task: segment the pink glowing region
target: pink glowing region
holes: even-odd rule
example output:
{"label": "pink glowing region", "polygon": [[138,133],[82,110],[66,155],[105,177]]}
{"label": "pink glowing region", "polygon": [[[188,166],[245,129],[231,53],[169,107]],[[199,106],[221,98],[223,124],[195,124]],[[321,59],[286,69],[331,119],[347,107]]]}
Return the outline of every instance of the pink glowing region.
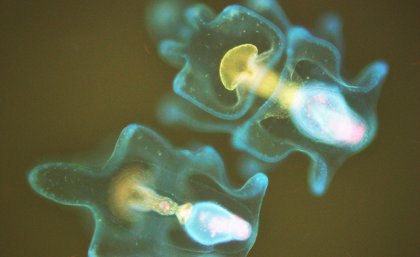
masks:
{"label": "pink glowing region", "polygon": [[345,116],[338,115],[335,119],[329,120],[327,124],[326,132],[330,131],[332,136],[335,140],[343,142],[347,144],[359,144],[363,138],[365,134],[366,128],[365,130],[365,125]]}
{"label": "pink glowing region", "polygon": [[341,145],[339,144],[354,145],[360,144],[365,137],[367,129],[365,123],[347,104],[343,96],[337,91],[324,87],[316,86],[311,88],[304,88],[299,91],[292,107],[291,113],[292,119],[296,127],[305,135],[318,141],[328,144]]}
{"label": "pink glowing region", "polygon": [[251,226],[248,222],[217,204],[212,202],[201,202],[193,205],[191,214],[185,224],[184,228],[190,237],[200,244],[207,245],[213,245],[233,241],[243,241],[249,239],[252,231]]}
{"label": "pink glowing region", "polygon": [[210,237],[214,238],[218,234],[226,234],[230,235],[233,239],[240,240],[245,240],[250,237],[251,230],[249,224],[245,221],[239,217],[234,215],[231,217],[222,217],[216,216],[212,213],[203,211],[199,214],[199,218],[203,228],[206,226],[210,233]]}

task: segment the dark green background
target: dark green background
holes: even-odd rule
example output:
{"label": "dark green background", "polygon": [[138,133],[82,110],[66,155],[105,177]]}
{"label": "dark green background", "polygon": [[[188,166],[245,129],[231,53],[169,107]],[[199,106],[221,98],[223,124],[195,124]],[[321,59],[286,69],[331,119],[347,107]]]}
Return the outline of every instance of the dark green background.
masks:
{"label": "dark green background", "polygon": [[[143,1],[11,1],[0,0],[0,192],[1,196],[0,257],[65,257],[86,255],[92,231],[76,209],[55,204],[36,195],[28,186],[26,176],[28,170],[41,161],[96,149],[108,137],[116,134],[129,123],[138,122],[152,127],[180,147],[193,137],[213,145],[224,156],[228,168],[233,172],[235,151],[227,147],[228,135],[190,133],[191,131],[166,128],[157,122],[154,113],[157,102],[164,93],[171,90],[171,81],[177,71],[161,61],[145,30]],[[345,63],[347,71],[353,75],[374,59],[383,58],[390,63],[390,73],[384,85],[378,107],[379,131],[376,139],[366,150],[348,160],[337,174],[327,195],[321,198],[312,197],[307,190],[306,171],[310,161],[300,153],[290,156],[269,176],[270,183],[261,214],[261,224],[258,238],[250,256],[263,257],[353,257],[420,256],[419,161],[420,41],[420,8],[417,1],[377,0],[355,0],[349,1],[327,0],[283,0],[282,5],[293,23],[311,26],[324,11],[331,10],[338,12],[343,17],[346,48]],[[231,1],[206,1],[219,11]]]}

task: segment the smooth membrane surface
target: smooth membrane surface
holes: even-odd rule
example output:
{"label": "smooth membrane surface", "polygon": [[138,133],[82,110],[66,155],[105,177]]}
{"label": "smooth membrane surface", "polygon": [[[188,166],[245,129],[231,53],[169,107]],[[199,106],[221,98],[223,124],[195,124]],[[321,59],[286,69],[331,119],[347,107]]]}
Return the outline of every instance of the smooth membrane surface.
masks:
{"label": "smooth membrane surface", "polygon": [[[184,99],[171,96],[164,99],[158,113],[161,120],[168,125],[179,125],[201,131],[231,133],[233,146],[248,153],[251,157],[242,163],[245,173],[249,175],[257,171],[268,170],[292,152],[297,151],[305,153],[313,161],[307,179],[313,195],[323,195],[335,172],[345,159],[366,147],[375,137],[377,126],[375,108],[381,84],[388,71],[387,64],[381,61],[374,62],[362,71],[355,79],[347,80],[341,76],[343,43],[340,18],[330,13],[322,17],[312,32],[304,28],[292,25],[277,2],[273,0],[249,0],[244,2],[244,6],[234,5],[226,7],[219,15],[215,15],[210,9],[202,5],[188,5],[187,1],[179,2],[176,15],[177,21],[166,25],[172,28],[173,33],[167,33],[157,26],[150,26],[151,34],[160,41],[160,53],[167,62],[181,69],[174,80],[174,92]],[[154,6],[162,6],[169,1],[156,1]],[[155,20],[159,17],[151,13],[148,20]]]}
{"label": "smooth membrane surface", "polygon": [[[257,235],[259,212],[268,181],[264,174],[257,174],[247,181],[243,187],[238,189],[231,186],[226,178],[222,160],[218,154],[210,147],[205,147],[192,151],[175,148],[153,131],[145,127],[133,124],[126,127],[122,132],[108,161],[101,166],[88,166],[70,163],[47,163],[37,166],[30,171],[29,181],[33,189],[41,195],[60,204],[84,207],[92,212],[95,222],[95,228],[89,251],[89,256],[226,256],[246,256],[255,241]],[[209,229],[210,233],[197,232],[204,227]],[[203,213],[209,216],[203,221]],[[220,230],[221,226],[229,229]]]}

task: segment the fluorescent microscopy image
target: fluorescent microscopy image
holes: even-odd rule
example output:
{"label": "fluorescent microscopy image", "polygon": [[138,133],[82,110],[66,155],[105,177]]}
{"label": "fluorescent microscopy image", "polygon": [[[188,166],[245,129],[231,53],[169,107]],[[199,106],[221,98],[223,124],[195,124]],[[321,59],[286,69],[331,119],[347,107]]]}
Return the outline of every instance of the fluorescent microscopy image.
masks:
{"label": "fluorescent microscopy image", "polygon": [[174,6],[177,1],[158,1],[150,8],[149,21],[151,34],[159,41],[159,51],[164,60],[181,69],[174,80],[173,88],[178,97],[172,95],[164,98],[158,113],[160,119],[166,124],[186,126],[199,131],[231,133],[233,146],[249,154],[241,166],[247,175],[258,171],[270,169],[292,152],[302,152],[312,159],[308,182],[313,195],[324,194],[336,170],[347,158],[363,149],[373,140],[377,130],[376,105],[381,85],[389,67],[382,61],[373,62],[354,79],[348,80],[342,77],[341,55],[343,44],[340,19],[331,13],[322,17],[312,33],[305,28],[292,25],[277,2],[269,0],[259,1],[250,0],[243,3],[245,7],[237,5],[228,6],[218,15],[203,5],[188,5],[185,1],[179,2],[175,21],[167,24],[172,30],[162,30],[155,21],[160,17],[155,9],[165,13],[163,6],[169,2]]}
{"label": "fluorescent microscopy image", "polygon": [[[0,143],[0,199],[1,204],[0,257],[238,257],[420,257],[419,236],[419,158],[420,60],[419,8],[415,1],[367,0],[340,1],[328,0],[226,0],[60,1],[1,1],[0,6]],[[381,88],[386,73],[386,84]]]}
{"label": "fluorescent microscopy image", "polygon": [[246,256],[256,240],[260,207],[268,182],[267,177],[263,174],[257,174],[251,178],[239,189],[232,187],[226,179],[223,163],[219,155],[211,147],[203,147],[193,151],[175,148],[153,131],[145,127],[137,125],[129,125],[121,133],[110,158],[101,166],[87,166],[69,163],[50,163],[42,164],[32,169],[29,175],[29,181],[33,189],[41,195],[60,204],[84,207],[92,211],[95,222],[95,229],[89,251],[90,256]]}
{"label": "fluorescent microscopy image", "polygon": [[[228,7],[217,16],[207,7],[203,5],[194,5],[185,9],[185,22],[178,21],[167,24],[166,28],[171,28],[173,38],[160,41],[160,55],[172,65],[183,68],[176,77],[173,86],[175,92],[197,106],[218,117],[225,119],[236,119],[244,115],[252,103],[253,95],[247,88],[240,87],[233,92],[228,91],[223,87],[218,71],[221,59],[230,48],[246,43],[252,43],[264,50],[260,57],[268,68],[278,62],[284,52],[285,38],[281,31],[275,26],[256,13],[240,6],[234,6]],[[161,13],[166,13],[158,3],[154,9],[158,16],[149,23],[153,24],[155,19],[160,19]],[[166,6],[168,1],[163,1],[161,5]],[[158,26],[154,31],[160,32]]]}

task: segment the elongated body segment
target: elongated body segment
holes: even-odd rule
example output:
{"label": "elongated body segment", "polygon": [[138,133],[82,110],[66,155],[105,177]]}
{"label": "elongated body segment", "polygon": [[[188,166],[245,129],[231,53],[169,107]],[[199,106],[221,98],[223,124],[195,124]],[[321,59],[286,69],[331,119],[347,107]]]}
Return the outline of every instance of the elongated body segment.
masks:
{"label": "elongated body segment", "polygon": [[142,257],[161,256],[182,257],[189,256],[212,257],[245,257],[257,238],[259,213],[268,182],[267,176],[261,173],[252,177],[239,189],[228,184],[222,160],[213,148],[206,146],[193,150],[175,148],[167,141],[151,129],[132,123],[122,131],[116,143],[112,154],[103,165],[96,165],[89,166],[85,164],[58,162],[40,164],[30,171],[28,179],[33,189],[42,196],[61,204],[87,208],[93,213],[95,228],[88,256],[93,257]]}
{"label": "elongated body segment", "polygon": [[199,202],[191,206],[190,213],[184,224],[185,229],[191,238],[203,245],[212,245],[232,241],[240,241],[247,240],[250,236],[252,232],[251,225],[246,221],[240,217],[232,213],[223,207],[213,202]]}
{"label": "elongated body segment", "polygon": [[319,84],[306,87],[299,90],[291,108],[291,118],[300,132],[306,136],[322,143],[334,145],[347,145],[351,146],[361,143],[365,136],[367,127],[365,123],[355,112],[350,109],[342,95],[331,87],[326,87]]}
{"label": "elongated body segment", "polygon": [[[233,147],[244,152],[246,157],[238,161],[242,175],[246,178],[255,173],[271,170],[292,152],[302,152],[311,159],[308,181],[312,193],[318,197],[325,193],[336,171],[348,157],[362,150],[373,140],[377,130],[376,105],[381,85],[388,72],[388,65],[380,59],[365,67],[355,78],[347,78],[342,75],[343,68],[341,52],[343,45],[341,18],[333,14],[327,14],[320,19],[315,29],[311,30],[291,24],[277,0],[245,0],[242,5],[229,5],[218,14],[205,5],[193,5],[186,1],[180,4],[175,21],[168,22],[165,26],[151,26],[152,35],[159,41],[159,52],[163,59],[180,70],[173,81],[173,90],[176,96],[171,94],[164,98],[157,114],[164,124],[186,127],[203,132],[230,133]],[[162,21],[161,16],[155,13],[149,17],[151,21]],[[169,27],[174,30],[163,29]]]}

